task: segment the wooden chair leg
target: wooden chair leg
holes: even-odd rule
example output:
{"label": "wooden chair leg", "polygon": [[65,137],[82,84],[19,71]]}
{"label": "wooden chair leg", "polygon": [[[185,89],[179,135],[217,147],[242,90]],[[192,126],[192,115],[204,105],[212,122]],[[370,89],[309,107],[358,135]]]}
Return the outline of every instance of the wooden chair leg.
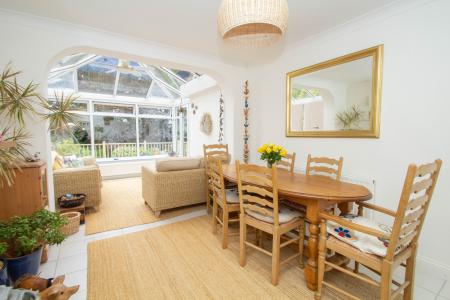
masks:
{"label": "wooden chair leg", "polygon": [[303,269],[304,267],[304,260],[303,256],[304,244],[305,228],[305,224],[303,221],[302,223],[298,228],[299,232],[299,267]]}
{"label": "wooden chair leg", "polygon": [[213,207],[212,224],[212,230],[213,234],[216,234],[217,232],[217,224],[218,206],[217,202],[213,200]]}
{"label": "wooden chair leg", "polygon": [[326,222],[322,221],[321,224],[321,230],[319,244],[318,251],[319,249],[318,264],[318,279],[317,284],[318,282],[317,290],[315,294],[315,298],[316,300],[320,300],[322,295],[323,280],[325,271],[325,262],[327,250],[326,247]]}
{"label": "wooden chair leg", "polygon": [[280,238],[279,227],[275,227],[274,229],[272,247],[272,279],[271,281],[273,285],[277,285],[279,281],[280,263]]}
{"label": "wooden chair leg", "polygon": [[229,218],[229,214],[227,209],[223,209],[223,220],[222,218],[223,226],[222,231],[223,235],[222,240],[222,248],[225,249],[227,248],[228,242],[228,236]]}
{"label": "wooden chair leg", "polygon": [[243,213],[241,213],[240,216],[240,264],[241,266],[245,266],[246,264],[246,243],[245,245],[246,239],[246,229],[245,218]]}
{"label": "wooden chair leg", "polygon": [[381,277],[381,283],[380,287],[381,289],[380,298],[383,300],[390,300],[391,298],[391,293],[392,273],[392,263],[387,261],[388,260],[384,260],[382,264]]}
{"label": "wooden chair leg", "polygon": [[359,269],[360,263],[355,261],[354,265],[354,269],[353,272],[355,273],[359,273]]}
{"label": "wooden chair leg", "polygon": [[416,247],[413,251],[413,252],[406,262],[405,281],[409,281],[410,282],[409,286],[405,288],[404,292],[404,296],[403,299],[407,299],[408,300],[413,299],[414,280],[415,274],[416,253]]}

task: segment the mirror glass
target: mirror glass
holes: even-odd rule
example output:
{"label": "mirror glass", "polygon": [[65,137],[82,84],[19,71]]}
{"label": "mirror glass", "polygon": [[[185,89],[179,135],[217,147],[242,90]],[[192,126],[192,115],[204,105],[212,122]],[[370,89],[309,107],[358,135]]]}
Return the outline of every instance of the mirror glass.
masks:
{"label": "mirror glass", "polygon": [[287,125],[288,129],[287,136],[357,136],[378,137],[379,84],[380,80],[378,71],[379,57],[372,55],[367,55],[362,57],[357,56],[354,60],[348,56],[303,69],[292,72],[288,74]]}

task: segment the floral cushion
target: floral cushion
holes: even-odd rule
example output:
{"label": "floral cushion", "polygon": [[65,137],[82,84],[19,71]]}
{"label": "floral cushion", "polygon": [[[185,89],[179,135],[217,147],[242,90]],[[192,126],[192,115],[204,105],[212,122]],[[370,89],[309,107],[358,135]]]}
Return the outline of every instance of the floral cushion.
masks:
{"label": "floral cushion", "polygon": [[[343,242],[347,243],[363,252],[377,255],[382,257],[386,256],[387,248],[389,244],[386,240],[370,235],[357,231],[346,228],[332,221],[327,221],[327,232]],[[391,227],[377,222],[361,216],[351,215],[347,215],[341,218],[347,221],[384,232],[390,234],[392,230]]]}
{"label": "floral cushion", "polygon": [[[279,209],[279,223],[282,224],[290,222],[295,219],[301,217],[302,215],[301,213],[290,208],[284,206],[280,206]],[[274,223],[274,221],[273,217],[264,215],[255,211],[248,209],[247,208],[246,213],[252,217],[268,223]]]}

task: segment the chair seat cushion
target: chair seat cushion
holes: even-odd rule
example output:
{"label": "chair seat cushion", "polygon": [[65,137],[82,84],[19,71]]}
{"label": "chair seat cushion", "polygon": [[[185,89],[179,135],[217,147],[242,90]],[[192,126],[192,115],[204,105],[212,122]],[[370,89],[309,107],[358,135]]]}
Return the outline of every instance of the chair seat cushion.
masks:
{"label": "chair seat cushion", "polygon": [[[285,206],[280,206],[279,211],[279,223],[281,224],[290,222],[295,219],[301,217],[302,215],[300,212],[296,211]],[[274,222],[273,217],[264,215],[254,211],[247,209],[246,212],[248,215],[256,219],[269,223],[273,224]]]}
{"label": "chair seat cushion", "polygon": [[[357,231],[346,228],[332,221],[327,221],[327,232],[342,241],[366,253],[372,254],[383,257],[386,256],[387,248],[389,244],[386,240],[370,235]],[[361,216],[351,215],[341,217],[347,221],[384,232],[390,234],[392,230],[390,226],[385,225]]]}
{"label": "chair seat cushion", "polygon": [[229,189],[231,190],[226,190],[226,197],[227,203],[234,204],[238,204],[239,202],[239,196],[237,190],[233,189]]}

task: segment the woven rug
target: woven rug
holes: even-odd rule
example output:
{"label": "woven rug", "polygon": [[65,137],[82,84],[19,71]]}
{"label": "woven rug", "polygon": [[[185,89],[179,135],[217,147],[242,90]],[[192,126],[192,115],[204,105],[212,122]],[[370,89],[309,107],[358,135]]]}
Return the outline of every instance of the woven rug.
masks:
{"label": "woven rug", "polygon": [[[114,238],[88,243],[88,299],[313,299],[314,293],[306,287],[303,271],[294,260],[281,268],[280,281],[278,286],[273,286],[270,281],[271,275],[271,258],[257,251],[248,249],[247,266],[241,267],[238,262],[239,250],[238,236],[231,237],[228,249],[222,249],[219,235],[212,235],[209,215],[196,218]],[[375,299],[376,292],[369,286],[356,282],[347,276],[339,274],[331,276],[331,281],[357,294],[364,299]],[[327,290],[322,299],[344,299]],[[282,256],[291,254],[282,250]]]}
{"label": "woven rug", "polygon": [[90,210],[86,216],[86,234],[91,234],[138,225],[150,223],[177,216],[201,209],[206,209],[204,205],[198,205],[182,208],[163,211],[158,218],[144,202],[142,196],[141,181],[140,177],[112,180],[107,180],[103,181],[102,192],[102,203],[97,211]]}

